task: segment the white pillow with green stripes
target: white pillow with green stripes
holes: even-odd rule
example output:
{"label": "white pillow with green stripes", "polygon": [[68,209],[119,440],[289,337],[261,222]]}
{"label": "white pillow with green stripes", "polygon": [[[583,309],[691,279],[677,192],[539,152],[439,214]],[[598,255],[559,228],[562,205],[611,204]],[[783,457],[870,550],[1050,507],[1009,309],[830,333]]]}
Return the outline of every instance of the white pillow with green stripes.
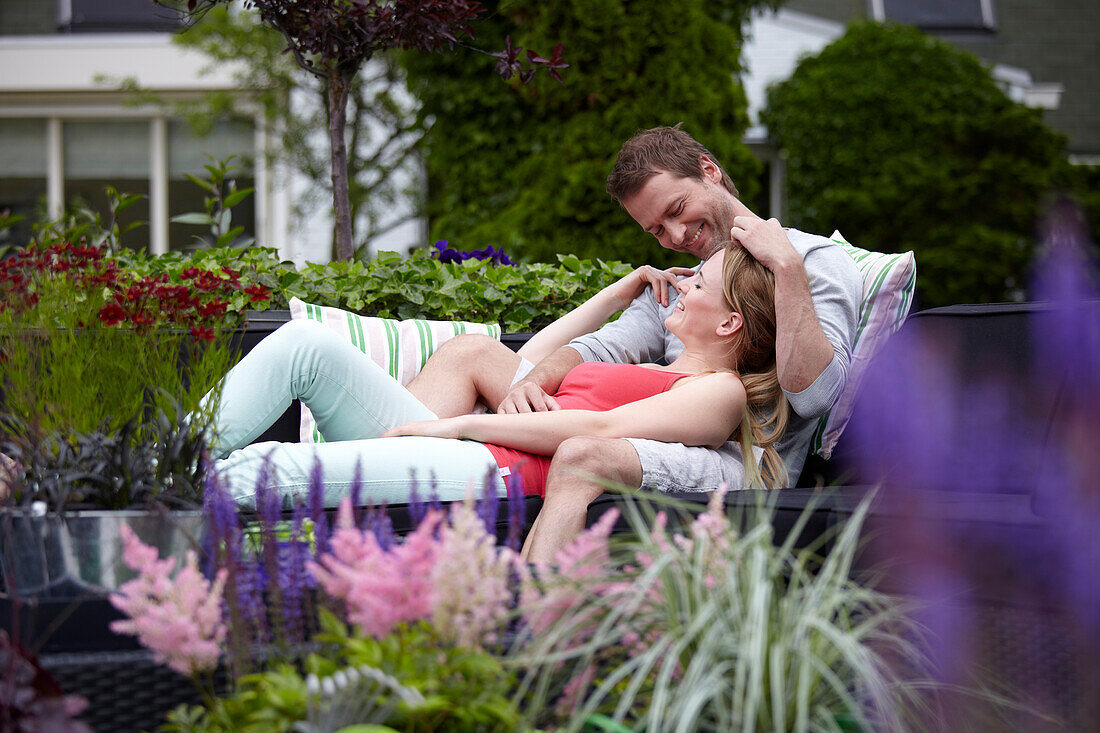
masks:
{"label": "white pillow with green stripes", "polygon": [[[292,319],[310,319],[324,324],[337,333],[347,339],[402,384],[407,384],[416,376],[435,349],[448,340],[461,333],[485,334],[499,340],[501,336],[500,324],[456,321],[435,321],[419,319],[397,320],[363,316],[337,308],[308,304],[297,298],[290,298],[289,305]],[[300,438],[301,442],[323,442],[311,412],[303,404],[301,416]]]}
{"label": "white pillow with green stripes", "polygon": [[855,260],[862,277],[862,294],[857,332],[845,387],[836,405],[820,419],[811,444],[812,451],[828,459],[850,418],[860,384],[870,361],[886,342],[903,324],[912,302],[916,281],[916,269],[914,253],[883,254],[862,249],[848,243],[837,230],[830,237]]}

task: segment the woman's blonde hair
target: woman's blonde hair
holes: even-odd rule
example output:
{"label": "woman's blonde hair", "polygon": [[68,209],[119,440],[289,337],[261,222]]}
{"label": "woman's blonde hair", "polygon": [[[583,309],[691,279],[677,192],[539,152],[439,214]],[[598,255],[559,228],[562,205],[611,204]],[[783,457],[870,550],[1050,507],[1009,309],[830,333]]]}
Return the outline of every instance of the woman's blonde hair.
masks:
{"label": "woman's blonde hair", "polygon": [[[738,429],[749,486],[761,483],[774,488],[783,485],[787,478],[785,466],[774,445],[786,430],[789,418],[789,406],[778,380],[776,360],[776,318],[774,298],[775,286],[773,273],[736,242],[726,242],[723,269],[723,293],[730,308],[741,315],[743,323],[734,338],[736,368],[747,394],[745,413]],[[763,465],[758,465],[752,450],[753,445],[764,448]]]}

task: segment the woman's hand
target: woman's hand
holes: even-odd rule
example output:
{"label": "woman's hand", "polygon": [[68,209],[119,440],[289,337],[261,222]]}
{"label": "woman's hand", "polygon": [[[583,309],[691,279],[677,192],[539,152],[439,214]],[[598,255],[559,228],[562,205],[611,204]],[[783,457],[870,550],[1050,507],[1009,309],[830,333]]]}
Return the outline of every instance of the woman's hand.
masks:
{"label": "woman's hand", "polygon": [[669,300],[669,286],[674,287],[680,277],[694,275],[694,269],[683,267],[672,267],[665,270],[660,270],[651,266],[643,265],[607,288],[618,306],[617,310],[625,309],[647,286],[652,286],[655,300],[663,307],[667,307]]}
{"label": "woman's hand", "polygon": [[464,416],[426,421],[411,422],[391,429],[385,432],[381,437],[419,436],[424,437],[434,437],[456,439],[462,439],[466,437],[462,425]]}

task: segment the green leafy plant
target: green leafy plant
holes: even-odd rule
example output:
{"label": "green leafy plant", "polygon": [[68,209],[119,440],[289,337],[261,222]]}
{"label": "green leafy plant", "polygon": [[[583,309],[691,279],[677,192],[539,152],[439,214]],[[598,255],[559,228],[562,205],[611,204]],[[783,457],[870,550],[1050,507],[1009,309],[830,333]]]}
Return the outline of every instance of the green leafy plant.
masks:
{"label": "green leafy plant", "polygon": [[[497,731],[511,733],[519,728],[521,716],[511,699],[515,676],[489,653],[443,642],[427,622],[403,626],[380,640],[359,636],[330,613],[322,612],[323,633],[317,637],[324,650],[309,657],[304,674],[288,665],[242,678],[234,694],[218,699],[212,708],[182,707],[172,713],[164,730],[226,732],[299,730],[301,723],[332,713],[311,690],[308,678],[330,679],[351,669],[368,668],[389,681],[372,690],[373,700],[357,700],[363,707],[347,711],[340,727],[355,724],[383,724],[395,730]],[[365,709],[367,717],[352,718],[351,714]]]}
{"label": "green leafy plant", "polygon": [[193,212],[172,217],[171,222],[209,227],[210,239],[196,237],[198,247],[209,245],[216,247],[234,246],[241,249],[250,246],[255,240],[251,237],[242,237],[244,226],[232,226],[232,208],[242,202],[255,191],[252,187],[237,189],[236,182],[231,174],[240,168],[231,164],[236,155],[231,155],[221,162],[209,156],[210,163],[203,165],[209,176],[205,179],[189,174],[184,174],[188,179],[208,193],[204,198],[204,212]]}
{"label": "green leafy plant", "polygon": [[9,243],[10,233],[8,232],[27,218],[17,214],[12,214],[9,209],[0,210],[0,258],[3,258],[14,247]]}
{"label": "green leafy plant", "polygon": [[423,318],[497,322],[508,332],[534,331],[575,307],[602,288],[631,271],[629,263],[581,260],[575,255],[558,255],[558,264],[523,263],[513,266],[496,266],[492,261],[472,259],[457,263],[444,263],[433,257],[435,250],[417,249],[407,256],[394,252],[380,252],[374,259],[305,264],[301,269],[280,260],[275,249],[254,246],[243,250],[231,249],[197,251],[189,254],[171,253],[153,258],[138,252],[124,252],[118,259],[125,269],[139,275],[176,277],[190,267],[217,271],[224,266],[240,274],[241,283],[270,292],[270,299],[255,303],[244,290],[229,297],[229,313],[240,313],[249,308],[286,308],[289,297],[297,297],[305,301],[390,318]]}
{"label": "green leafy plant", "polygon": [[146,224],[140,221],[133,221],[123,225],[120,220],[121,214],[146,196],[121,192],[109,185],[103,188],[108,202],[105,214],[79,199],[59,220],[37,223],[32,226],[34,241],[45,244],[53,242],[83,242],[95,247],[104,247],[107,252],[114,254],[122,250],[121,238],[124,234]]}

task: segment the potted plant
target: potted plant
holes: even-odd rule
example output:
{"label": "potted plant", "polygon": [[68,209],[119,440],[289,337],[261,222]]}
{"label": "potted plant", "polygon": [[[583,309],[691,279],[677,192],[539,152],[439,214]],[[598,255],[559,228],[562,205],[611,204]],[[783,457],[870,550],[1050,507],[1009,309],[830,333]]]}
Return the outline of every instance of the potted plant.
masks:
{"label": "potted plant", "polygon": [[0,263],[0,352],[3,398],[0,410],[0,450],[16,462],[0,512],[4,540],[0,549],[0,590],[8,599],[7,613],[13,612],[12,599],[63,599],[102,594],[127,580],[128,572],[120,562],[119,525],[125,523],[164,551],[180,552],[198,536],[205,438],[211,416],[200,401],[231,365],[229,299],[244,290],[247,298],[267,297],[263,287],[246,288],[232,270],[209,271],[191,267],[174,280],[165,275],[140,276],[120,268],[105,246],[54,240],[30,246]]}

